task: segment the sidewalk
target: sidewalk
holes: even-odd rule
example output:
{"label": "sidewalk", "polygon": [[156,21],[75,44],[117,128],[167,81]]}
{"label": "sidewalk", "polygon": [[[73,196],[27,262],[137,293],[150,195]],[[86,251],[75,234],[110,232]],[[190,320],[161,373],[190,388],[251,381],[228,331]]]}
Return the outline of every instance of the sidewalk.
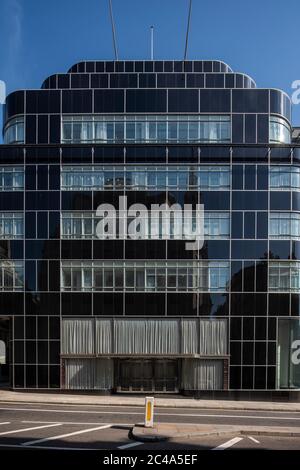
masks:
{"label": "sidewalk", "polygon": [[[43,404],[87,405],[92,406],[144,406],[145,400],[145,396],[111,395],[81,394],[72,394],[56,392],[54,393],[44,393],[20,392],[4,390],[0,390],[0,402]],[[300,412],[300,403],[283,402],[241,401],[213,400],[207,400],[179,397],[175,398],[165,397],[160,397],[155,398],[155,406],[162,408],[182,408],[228,410],[248,410]]]}
{"label": "sidewalk", "polygon": [[160,424],[155,424],[153,428],[146,428],[140,424],[135,425],[131,432],[131,437],[135,440],[143,442],[171,441],[181,437],[189,438],[211,436],[234,435],[268,436],[285,437],[300,437],[300,427],[282,427],[231,425],[211,425],[207,424],[203,425],[195,424],[189,425],[185,424],[165,423]]}

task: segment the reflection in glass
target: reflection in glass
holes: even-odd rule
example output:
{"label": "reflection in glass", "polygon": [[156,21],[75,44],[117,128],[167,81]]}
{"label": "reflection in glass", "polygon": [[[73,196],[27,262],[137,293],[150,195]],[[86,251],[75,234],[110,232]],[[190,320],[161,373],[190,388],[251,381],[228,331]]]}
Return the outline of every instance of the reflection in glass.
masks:
{"label": "reflection in glass", "polygon": [[226,115],[106,115],[86,115],[82,116],[74,115],[64,115],[62,118],[62,143],[91,143],[138,142],[152,143],[161,142],[202,142],[206,143],[223,142],[231,142],[231,125],[230,116]]}
{"label": "reflection in glass", "polygon": [[278,319],[278,342],[277,346],[278,350],[278,373],[277,380],[278,388],[282,388],[291,389],[300,388],[300,368],[299,353],[298,353],[300,341],[300,323],[299,319]]}
{"label": "reflection in glass", "polygon": [[182,167],[172,166],[168,167],[162,166],[153,167],[141,166],[126,167],[88,166],[66,166],[62,166],[61,179],[61,190],[68,190],[81,191],[94,190],[100,191],[107,190],[129,190],[138,191],[147,190],[156,191],[176,189],[181,190],[208,190],[221,191],[230,187],[230,170],[229,166],[213,166],[203,165],[200,167]]}
{"label": "reflection in glass", "polygon": [[61,287],[63,291],[137,291],[176,291],[200,291],[209,292],[226,291],[228,287],[229,275],[229,263],[217,261],[181,262],[148,262],[138,261],[134,262],[104,261],[63,261],[61,265]]}

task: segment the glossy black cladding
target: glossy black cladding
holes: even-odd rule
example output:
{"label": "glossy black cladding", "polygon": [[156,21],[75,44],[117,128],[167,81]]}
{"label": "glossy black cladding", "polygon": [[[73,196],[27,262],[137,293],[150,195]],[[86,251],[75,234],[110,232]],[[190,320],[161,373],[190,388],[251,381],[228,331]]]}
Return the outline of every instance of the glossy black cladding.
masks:
{"label": "glossy black cladding", "polygon": [[[174,61],[135,61],[109,62],[82,62],[72,67],[68,74],[59,74],[51,76],[43,83],[41,90],[16,91],[10,94],[6,100],[4,124],[6,124],[12,117],[26,114],[31,121],[26,125],[26,143],[55,143],[59,141],[59,129],[52,115],[69,114],[118,113],[233,113],[234,124],[232,136],[234,142],[251,143],[268,141],[268,130],[264,119],[269,113],[281,115],[289,121],[291,117],[291,100],[280,90],[257,89],[254,81],[245,74],[235,73],[224,63],[219,61],[190,61],[186,62]],[[46,136],[46,117],[39,124],[39,129],[34,129],[33,115],[47,114],[50,122],[50,134]],[[235,114],[246,120],[242,123]],[[242,135],[245,126],[246,135]],[[244,114],[250,115],[244,118]],[[257,118],[251,114],[256,114]]]}
{"label": "glossy black cladding", "polygon": [[[0,160],[3,167],[20,166],[24,171],[24,190],[0,191],[0,211],[23,213],[25,238],[0,241],[0,254],[11,262],[24,262],[24,285],[19,292],[0,291],[0,306],[5,315],[13,318],[12,348],[14,357],[12,386],[16,388],[60,388],[63,373],[60,363],[60,335],[62,318],[89,318],[93,316],[109,318],[179,318],[228,319],[229,388],[236,390],[275,390],[276,384],[278,318],[298,318],[300,310],[300,295],[297,289],[281,290],[272,287],[269,273],[273,263],[299,262],[300,258],[300,241],[296,239],[276,239],[271,235],[270,215],[279,212],[298,214],[300,210],[299,188],[284,187],[285,179],[280,180],[279,187],[272,187],[271,169],[281,167],[296,172],[300,159],[300,146],[270,144],[269,114],[290,120],[290,100],[279,90],[258,89],[251,78],[241,73],[234,73],[225,63],[218,61],[95,61],[75,64],[67,74],[56,74],[46,79],[41,90],[19,91],[8,95],[5,112],[5,124],[16,116],[25,116],[25,145],[0,146]],[[119,195],[128,196],[128,204],[143,203],[148,208],[154,203],[204,204],[205,212],[228,215],[228,224],[221,238],[213,232],[208,236],[200,250],[186,250],[185,240],[101,240],[96,237],[72,238],[63,235],[61,218],[64,213],[95,212],[101,203],[118,204]],[[232,141],[227,144],[169,143],[146,144],[142,142],[99,144],[61,144],[61,115],[120,115],[135,114],[221,115],[230,117]],[[192,290],[168,289],[140,291],[94,289],[67,291],[62,288],[62,262],[74,261],[90,263],[150,263],[159,262],[175,266],[179,263],[217,264],[227,268],[228,278],[222,289],[214,288],[212,284],[222,277],[221,271],[211,280],[212,286]],[[94,166],[115,174],[105,180],[101,189],[87,187],[61,188],[62,170],[67,167],[89,169]],[[145,168],[158,175],[154,186],[131,188],[133,168]],[[220,169],[230,176],[222,186],[214,180],[215,169]],[[170,186],[159,187],[159,177],[164,177],[164,171],[170,176]],[[176,184],[172,183],[171,172],[176,174]]]}

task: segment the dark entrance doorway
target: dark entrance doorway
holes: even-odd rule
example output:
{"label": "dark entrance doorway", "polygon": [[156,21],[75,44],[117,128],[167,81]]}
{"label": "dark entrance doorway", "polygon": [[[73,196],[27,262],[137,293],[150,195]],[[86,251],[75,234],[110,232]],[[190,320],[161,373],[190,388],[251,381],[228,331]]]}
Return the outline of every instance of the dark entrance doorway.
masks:
{"label": "dark entrance doorway", "polygon": [[10,387],[10,368],[11,346],[11,319],[4,317],[0,317],[0,387]]}
{"label": "dark entrance doorway", "polygon": [[115,382],[117,391],[122,392],[137,392],[178,393],[179,389],[179,361],[171,359],[170,360],[158,359],[124,359],[116,361],[115,374]]}

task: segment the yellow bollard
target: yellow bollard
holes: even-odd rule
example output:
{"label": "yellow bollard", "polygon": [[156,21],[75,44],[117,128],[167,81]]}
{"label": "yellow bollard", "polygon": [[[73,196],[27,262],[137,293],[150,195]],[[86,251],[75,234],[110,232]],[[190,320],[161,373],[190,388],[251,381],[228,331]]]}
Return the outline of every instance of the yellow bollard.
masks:
{"label": "yellow bollard", "polygon": [[145,400],[145,427],[153,427],[154,406],[154,397],[146,397]]}

